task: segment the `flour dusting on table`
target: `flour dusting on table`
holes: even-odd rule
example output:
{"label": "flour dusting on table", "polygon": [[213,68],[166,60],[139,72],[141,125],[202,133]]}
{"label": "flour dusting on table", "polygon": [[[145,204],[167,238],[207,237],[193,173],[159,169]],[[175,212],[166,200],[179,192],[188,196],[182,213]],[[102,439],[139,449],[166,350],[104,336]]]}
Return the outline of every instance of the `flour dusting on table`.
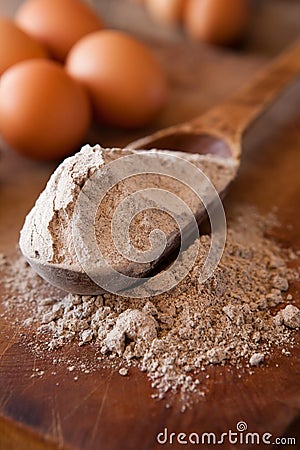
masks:
{"label": "flour dusting on table", "polygon": [[[298,277],[298,272],[288,267],[290,262],[300,257],[291,250],[282,248],[266,234],[273,222],[244,207],[243,212],[237,212],[237,219],[229,221],[227,244],[222,260],[214,274],[205,284],[198,284],[198,278],[210,245],[210,235],[203,235],[197,260],[188,276],[170,291],[152,298],[142,299],[126,298],[110,294],[91,296],[67,295],[51,287],[37,276],[22,258],[7,267],[4,279],[5,284],[14,295],[7,297],[5,314],[14,314],[16,322],[30,326],[35,332],[32,344],[32,351],[40,355],[47,351],[56,353],[60,347],[76,343],[80,346],[83,356],[87,345],[95,349],[99,365],[115,367],[121,375],[130,375],[130,366],[137,366],[149,376],[154,390],[154,396],[164,398],[169,391],[181,394],[184,409],[189,402],[206,394],[203,374],[210,365],[218,364],[254,368],[268,363],[274,349],[280,347],[283,353],[289,356],[294,344],[294,334],[300,323],[300,312],[289,290],[290,281]],[[87,364],[82,372],[91,371]]]}

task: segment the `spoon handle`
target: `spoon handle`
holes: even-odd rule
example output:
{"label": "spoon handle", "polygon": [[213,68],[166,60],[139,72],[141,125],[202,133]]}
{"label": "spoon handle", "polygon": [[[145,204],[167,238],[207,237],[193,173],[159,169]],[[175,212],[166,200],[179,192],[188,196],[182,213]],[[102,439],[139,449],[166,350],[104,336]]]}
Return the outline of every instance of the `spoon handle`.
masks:
{"label": "spoon handle", "polygon": [[[266,111],[271,104],[296,77],[300,72],[300,40],[297,40],[253,78],[251,82],[226,101],[211,109],[207,112],[187,122],[172,126],[130,143],[127,147],[135,149],[148,148],[172,148],[172,138],[182,135],[188,136],[195,135],[209,135],[218,137],[229,144],[231,156],[237,160],[239,160],[241,153],[241,145],[243,134],[253,121]],[[186,141],[184,146],[181,142],[182,151],[185,151]],[[167,142],[169,145],[162,147]]]}
{"label": "spoon handle", "polygon": [[204,130],[216,133],[230,141],[233,145],[235,149],[235,157],[240,157],[240,142],[243,134],[252,122],[268,109],[271,104],[283,91],[300,73],[300,40],[298,40],[263,69],[263,71],[257,74],[248,85],[240,90],[228,100],[210,110],[203,115],[191,121],[190,125],[193,131],[200,131]]}

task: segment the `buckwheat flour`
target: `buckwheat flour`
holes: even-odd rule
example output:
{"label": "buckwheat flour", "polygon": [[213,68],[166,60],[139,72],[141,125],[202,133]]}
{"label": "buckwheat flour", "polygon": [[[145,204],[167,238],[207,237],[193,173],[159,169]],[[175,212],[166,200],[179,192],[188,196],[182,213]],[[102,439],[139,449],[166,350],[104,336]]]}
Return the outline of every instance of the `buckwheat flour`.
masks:
{"label": "buckwheat flour", "polygon": [[[210,238],[207,234],[200,238],[201,243],[198,258],[188,276],[169,292],[147,299],[125,298],[110,294],[95,296],[66,295],[41,280],[21,258],[5,268],[4,281],[9,293],[6,300],[6,315],[13,311],[16,321],[31,326],[36,333],[32,350],[42,355],[46,350],[55,352],[56,348],[76,343],[81,346],[82,358],[85,353],[85,346],[91,346],[95,348],[99,364],[119,370],[120,375],[130,375],[130,365],[136,365],[148,375],[155,391],[153,395],[162,398],[169,392],[176,392],[181,395],[184,409],[187,404],[205,394],[204,378],[199,375],[211,364],[224,364],[250,368],[268,363],[274,348],[281,347],[284,355],[290,355],[294,344],[294,334],[300,323],[300,312],[288,290],[290,282],[298,277],[298,272],[289,268],[290,261],[296,262],[300,255],[280,247],[278,243],[266,237],[266,233],[273,224],[272,220],[260,216],[251,209],[245,208],[235,213],[236,219],[229,221],[227,243],[221,262],[212,277],[204,284],[197,283],[200,271],[210,245]],[[81,368],[83,374],[93,370],[86,361]],[[69,364],[69,371],[78,365]]]}
{"label": "buckwheat flour", "polygon": [[[41,263],[49,263],[62,264],[80,273],[84,272],[78,261],[74,246],[72,228],[72,221],[75,205],[84,184],[97,171],[104,172],[107,164],[124,156],[144,154],[142,151],[123,149],[103,149],[98,145],[91,147],[87,144],[80,152],[64,161],[56,170],[51,177],[45,189],[37,200],[36,204],[27,217],[21,233],[20,246],[24,255]],[[116,249],[111,236],[111,218],[118,204],[133,193],[147,189],[147,187],[164,189],[180,197],[184,203],[188,205],[194,214],[199,208],[199,198],[188,188],[184,184],[165,176],[157,174],[142,174],[125,179],[121,166],[120,173],[122,180],[110,190],[109,195],[105,196],[96,218],[96,237],[106,261],[120,272],[130,271],[137,277],[152,269],[153,263],[149,262],[142,264],[127,260]],[[167,158],[160,163],[162,167],[174,166],[173,154],[192,163],[206,174],[219,192],[223,191],[236,172],[237,164],[235,160],[222,158],[212,155],[196,155],[179,152],[161,151]],[[178,228],[175,222],[167,217],[165,212],[154,210],[155,206],[153,202],[153,209],[148,208],[146,215],[142,213],[136,215],[131,224],[131,244],[144,251],[149,244],[148,234],[155,227],[164,232],[168,240],[167,249]],[[154,158],[159,158],[159,153],[154,150],[146,152]],[[91,206],[87,200],[85,207],[89,210]],[[148,172],[153,171],[150,163]],[[182,170],[188,171],[189,167]]]}

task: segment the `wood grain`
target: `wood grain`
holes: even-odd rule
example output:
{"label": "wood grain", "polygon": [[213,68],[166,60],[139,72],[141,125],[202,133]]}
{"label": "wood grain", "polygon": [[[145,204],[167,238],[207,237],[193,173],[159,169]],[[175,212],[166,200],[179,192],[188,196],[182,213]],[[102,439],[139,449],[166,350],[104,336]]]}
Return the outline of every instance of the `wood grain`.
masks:
{"label": "wood grain", "polygon": [[[291,357],[284,357],[279,348],[265,366],[255,369],[252,376],[245,370],[238,371],[233,367],[211,367],[207,394],[203,401],[183,414],[179,412],[179,404],[175,402],[170,409],[165,409],[165,402],[151,399],[152,390],[145,374],[131,368],[129,377],[122,377],[117,373],[103,368],[89,374],[79,375],[78,381],[74,382],[74,372],[69,373],[64,365],[55,366],[56,376],[51,375],[53,355],[46,353],[42,361],[35,359],[27,344],[26,336],[21,338],[10,322],[0,319],[0,450],[47,450],[60,448],[75,450],[148,450],[161,447],[182,448],[178,445],[158,446],[155,436],[166,427],[172,432],[212,431],[221,433],[234,428],[239,420],[247,422],[249,430],[262,433],[269,432],[276,436],[297,436],[299,447],[300,371],[300,341],[291,351]],[[234,216],[241,205],[254,205],[263,213],[269,212],[276,205],[281,225],[275,229],[273,235],[284,245],[300,250],[300,175],[300,83],[295,83],[271,109],[265,117],[256,123],[246,135],[240,172],[229,193],[225,205],[228,216]],[[115,130],[93,129],[89,137],[90,142],[98,141],[107,146],[123,145],[154,130],[190,119],[228,97],[268,61],[268,57],[256,53],[200,47],[169,35],[160,42],[157,33],[153,41],[148,22],[145,35],[168,72],[172,85],[171,97],[167,108],[157,122],[147,129],[117,134]],[[51,164],[38,164],[24,159],[10,152],[4,151],[0,163],[0,251],[11,257],[15,254],[19,231],[24,219],[55,165]],[[294,35],[288,27],[281,41],[277,35],[272,47],[272,21],[267,22],[268,15],[264,9],[265,22],[258,16],[252,41],[256,43],[255,36],[265,36],[264,47],[272,54],[280,49]],[[56,352],[57,357],[79,357],[83,360],[92,360],[95,356],[92,345],[81,348],[74,344]],[[294,26],[296,2],[273,1],[272,20],[277,7],[284,22]],[[290,290],[299,304],[300,284],[294,283]],[[122,17],[118,23],[134,23],[134,8],[130,7],[132,16]],[[40,366],[45,372],[44,376],[32,378],[32,370]],[[4,294],[3,283],[0,277],[0,301]],[[142,29],[140,21],[137,33],[141,35]],[[240,448],[259,448],[249,445]],[[224,444],[221,448],[234,448]]]}

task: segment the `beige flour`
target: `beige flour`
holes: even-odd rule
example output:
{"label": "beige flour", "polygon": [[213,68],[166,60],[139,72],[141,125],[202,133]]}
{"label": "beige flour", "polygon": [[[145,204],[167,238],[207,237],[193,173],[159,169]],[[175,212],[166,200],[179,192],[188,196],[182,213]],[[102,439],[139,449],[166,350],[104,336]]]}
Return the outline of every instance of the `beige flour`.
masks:
{"label": "beige flour", "polygon": [[[20,246],[24,255],[41,263],[50,262],[70,267],[79,272],[83,272],[77,258],[74,246],[72,231],[72,221],[75,205],[84,184],[97,171],[104,172],[107,164],[127,155],[141,155],[145,152],[125,149],[103,149],[98,145],[91,147],[87,144],[80,152],[64,161],[56,170],[51,177],[45,189],[38,199],[35,206],[28,215],[21,233]],[[96,221],[96,235],[98,243],[105,258],[113,268],[117,268],[119,272],[131,272],[138,276],[142,275],[151,269],[153,265],[151,262],[142,264],[129,262],[117,251],[111,236],[111,218],[119,203],[135,191],[148,189],[146,187],[164,189],[180,197],[185,204],[189,205],[194,214],[199,208],[199,198],[179,181],[159,174],[143,174],[134,176],[117,184],[104,199],[98,210]],[[174,172],[174,155],[192,163],[206,174],[219,192],[223,191],[236,172],[237,164],[235,160],[222,158],[212,155],[196,155],[179,152],[159,151],[168,157],[165,161],[159,162],[161,166]],[[178,234],[177,224],[172,220],[168,219],[166,213],[153,209],[157,206],[153,201],[152,208],[145,213],[137,214],[131,225],[131,237],[132,245],[143,250],[147,249],[149,244],[149,233],[155,227],[164,232],[168,239],[167,250]],[[146,152],[155,159],[160,159],[156,150]],[[189,178],[189,167],[185,167],[185,176]],[[87,200],[85,207],[88,211],[91,206]],[[148,173],[153,170],[150,162]],[[123,180],[122,167],[119,174]]]}
{"label": "beige flour", "polygon": [[130,365],[136,365],[147,374],[155,391],[153,395],[162,398],[168,393],[176,392],[181,395],[183,407],[205,394],[205,380],[202,374],[210,364],[223,364],[249,368],[268,363],[274,348],[282,348],[282,353],[288,356],[293,348],[295,331],[300,325],[300,311],[294,303],[296,299],[288,292],[290,280],[298,278],[297,271],[288,268],[289,261],[298,259],[299,255],[281,247],[274,241],[266,237],[266,233],[273,224],[272,220],[261,217],[250,208],[235,212],[238,219],[229,221],[227,245],[220,264],[211,278],[203,286],[198,283],[199,274],[210,244],[210,236],[202,236],[198,258],[188,276],[171,291],[149,299],[137,299],[125,298],[110,294],[95,296],[63,295],[43,281],[20,259],[6,268],[4,278],[7,289],[6,314],[14,314],[16,321],[30,325],[36,334],[31,349],[42,356],[47,349],[55,353],[57,348],[77,342],[81,347],[82,360],[85,355],[85,346],[92,346],[99,359],[81,364],[77,362],[68,364],[70,372],[81,367],[83,374],[95,369],[95,361],[119,371],[120,375],[130,375]]}

